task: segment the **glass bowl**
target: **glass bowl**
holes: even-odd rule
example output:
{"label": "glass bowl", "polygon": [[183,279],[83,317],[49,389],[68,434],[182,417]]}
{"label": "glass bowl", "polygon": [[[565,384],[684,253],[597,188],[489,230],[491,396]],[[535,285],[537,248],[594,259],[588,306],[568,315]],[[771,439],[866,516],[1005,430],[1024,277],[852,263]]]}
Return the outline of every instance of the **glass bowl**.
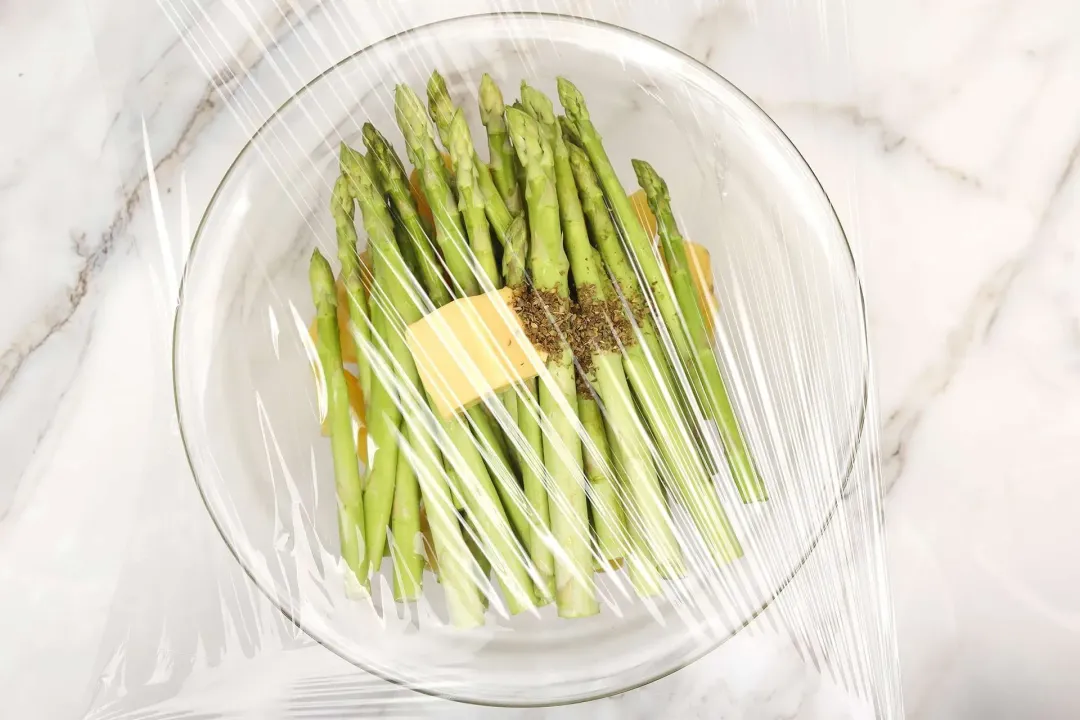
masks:
{"label": "glass bowl", "polygon": [[[198,230],[184,277],[174,341],[174,382],[182,435],[197,484],[222,536],[257,586],[306,633],[358,667],[417,690],[467,702],[513,706],[552,705],[603,697],[647,683],[690,663],[736,633],[772,601],[808,557],[836,508],[862,435],[867,389],[866,335],[861,292],[850,251],[832,207],[812,172],[781,130],[746,96],[706,66],[651,39],[609,25],[558,16],[523,14],[466,17],[419,28],[366,48],[324,72],[281,107],[247,144],[220,184]],[[743,505],[734,498],[727,477],[716,482],[746,550],[745,557],[718,571],[669,583],[666,595],[656,604],[638,601],[617,572],[597,576],[608,601],[598,617],[561,621],[550,606],[536,616],[490,617],[485,627],[463,633],[445,625],[441,590],[429,575],[421,603],[399,607],[383,583],[374,582],[371,599],[350,598],[339,564],[331,454],[318,422],[318,402],[303,338],[313,313],[306,273],[313,246],[335,258],[335,229],[327,211],[340,140],[362,147],[361,124],[369,119],[404,150],[393,116],[393,86],[405,82],[421,93],[432,69],[441,69],[476,135],[482,139],[475,94],[481,73],[489,72],[512,98],[522,78],[555,96],[555,76],[565,75],[580,87],[626,187],[636,188],[629,159],[648,158],[666,178],[685,235],[710,249],[719,305],[717,342],[736,407],[771,494],[768,503]]]}

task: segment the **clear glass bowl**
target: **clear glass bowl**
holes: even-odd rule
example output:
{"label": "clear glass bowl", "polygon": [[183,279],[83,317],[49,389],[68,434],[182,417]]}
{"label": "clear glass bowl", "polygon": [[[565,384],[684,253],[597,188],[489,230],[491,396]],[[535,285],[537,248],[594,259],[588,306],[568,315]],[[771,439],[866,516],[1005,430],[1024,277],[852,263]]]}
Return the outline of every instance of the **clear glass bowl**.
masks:
{"label": "clear glass bowl", "polygon": [[[359,667],[420,691],[476,703],[517,706],[561,704],[610,695],[653,681],[695,660],[734,634],[771,602],[809,555],[834,511],[861,438],[867,391],[866,335],[860,287],[848,245],[831,205],[809,167],[778,127],[742,93],[705,66],[653,40],[604,24],[542,14],[468,17],[420,28],[368,47],[330,69],[289,100],[252,138],[222,181],[200,225],[184,278],[174,349],[175,392],[182,433],[197,484],[223,537],[253,580],[286,615],[319,642]],[[393,113],[393,87],[403,81],[421,93],[432,68],[439,68],[481,139],[475,92],[481,73],[489,72],[512,97],[522,77],[555,96],[554,77],[565,74],[580,87],[626,187],[636,188],[629,159],[648,158],[666,178],[686,235],[711,250],[720,309],[718,342],[736,404],[770,490],[770,502],[746,507],[733,499],[727,479],[717,482],[746,548],[746,557],[715,573],[669,584],[667,597],[652,607],[619,590],[619,574],[600,576],[601,589],[611,597],[599,617],[560,621],[549,606],[537,617],[491,618],[483,629],[461,633],[444,625],[441,590],[430,576],[418,606],[397,606],[379,582],[370,601],[348,598],[339,566],[330,444],[320,434],[314,384],[302,338],[313,313],[307,281],[308,259],[315,245],[334,258],[335,231],[327,210],[340,139],[360,148],[362,122],[369,119],[402,148]]]}

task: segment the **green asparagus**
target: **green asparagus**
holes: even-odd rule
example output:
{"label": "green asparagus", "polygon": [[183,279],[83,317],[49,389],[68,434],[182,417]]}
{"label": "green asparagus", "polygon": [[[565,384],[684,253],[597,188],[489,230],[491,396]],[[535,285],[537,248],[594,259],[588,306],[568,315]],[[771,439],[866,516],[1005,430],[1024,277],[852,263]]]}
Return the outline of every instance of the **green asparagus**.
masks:
{"label": "green asparagus", "polygon": [[356,434],[353,429],[346,381],[341,356],[337,320],[337,298],[332,268],[317,248],[312,255],[309,274],[313,300],[317,311],[318,335],[317,348],[322,374],[327,416],[329,420],[336,490],[338,501],[338,521],[342,558],[361,586],[368,587],[368,568],[365,541],[363,500],[356,447]]}
{"label": "green asparagus", "polygon": [[661,316],[683,363],[689,367],[693,361],[693,355],[679,316],[678,308],[666,284],[664,274],[652,245],[608,157],[599,134],[593,125],[581,92],[569,81],[561,77],[557,79],[559,96],[566,113],[567,123],[587,154],[634,259],[641,271],[657,304]]}
{"label": "green asparagus", "polygon": [[[492,177],[491,170],[473,150],[473,163],[477,172],[476,180],[481,194],[485,201],[485,207],[492,229],[500,243],[505,244],[506,236],[513,218]],[[449,150],[451,145],[450,132],[451,123],[457,110],[450,96],[444,78],[436,70],[430,78],[427,88],[429,103],[429,110],[444,146]]]}
{"label": "green asparagus", "polygon": [[491,239],[489,223],[486,214],[485,200],[478,187],[478,176],[473,160],[474,154],[472,142],[464,116],[459,109],[454,114],[448,133],[448,145],[454,169],[459,205],[475,260],[486,281],[486,286],[496,289],[502,287],[502,277],[497,265]]}
{"label": "green asparagus", "polygon": [[600,407],[595,398],[578,395],[578,409],[588,442],[584,444],[583,452],[585,473],[591,490],[590,507],[598,558],[610,567],[626,554],[628,539],[626,533],[626,522],[620,490],[616,485],[605,423]]}
{"label": "green asparagus", "polygon": [[[565,116],[558,118],[550,98],[523,81],[520,100],[508,105],[493,78],[482,76],[477,99],[490,160],[480,159],[463,110],[455,105],[443,76],[434,71],[426,87],[426,103],[406,85],[396,87],[394,111],[415,175],[413,179],[388,140],[368,122],[362,128],[366,155],[341,144],[340,169],[330,202],[341,271],[336,289],[330,265],[317,250],[311,258],[310,280],[317,316],[313,337],[318,352],[320,400],[333,455],[342,561],[362,587],[390,556],[394,598],[401,603],[420,599],[425,565],[430,564],[446,593],[450,622],[461,629],[482,625],[489,600],[501,612],[519,613],[554,600],[560,617],[588,617],[600,611],[595,570],[626,566],[635,591],[643,598],[661,593],[661,580],[685,574],[683,552],[706,552],[716,564],[743,554],[710,474],[721,448],[704,444],[698,416],[715,422],[734,481],[744,503],[768,498],[731,401],[664,180],[644,160],[631,162],[658,223],[659,252],[639,220],[578,89],[563,77],[556,81]],[[445,420],[422,380],[406,339],[408,326],[452,301],[507,286],[524,327],[547,361],[538,375],[484,400]],[[338,332],[338,303],[346,303],[373,452],[362,478],[340,344],[350,336]],[[682,547],[668,500],[682,504],[704,542]],[[365,269],[357,247],[357,204],[372,256]],[[490,594],[492,569],[502,596]]]}
{"label": "green asparagus", "polygon": [[646,161],[633,159],[632,163],[640,185],[644,190],[657,221],[662,245],[673,289],[693,347],[706,396],[708,409],[717,426],[726,451],[727,462],[743,502],[762,501],[767,499],[764,485],[755,467],[728,395],[714,349],[710,340],[683,241],[672,211],[667,184]]}
{"label": "green asparagus", "polygon": [[[436,446],[419,408],[411,409],[406,406],[404,418],[419,466],[414,468],[421,488],[436,549],[442,582],[447,588],[451,619],[456,626],[469,628],[483,623],[483,603],[472,572],[473,560],[463,537],[440,466]],[[387,320],[394,326],[387,332],[387,341],[393,363],[405,386],[399,396],[403,404],[410,396],[423,397],[423,389],[415,363],[405,341],[403,327],[420,319],[422,310],[415,297],[403,283],[407,271],[393,234],[393,223],[369,159],[354,151],[350,155],[350,176],[363,199],[360,203],[364,224],[373,252],[376,275],[383,279],[379,289],[388,306]]]}
{"label": "green asparagus", "polygon": [[400,451],[395,482],[391,527],[393,542],[391,550],[393,566],[393,590],[395,598],[398,602],[418,600],[422,589],[424,562],[423,540],[420,525],[420,489],[416,475],[408,456],[412,451],[411,434],[406,424],[399,440]]}
{"label": "green asparagus", "polygon": [[[517,549],[514,528],[519,534],[526,531],[528,524],[514,491],[521,495],[511,472],[508,452],[483,407],[474,406],[466,411],[477,432],[476,441],[460,417],[446,424],[457,463],[453,469],[459,484],[457,488],[472,520],[485,535],[493,566],[506,594],[510,612],[519,612],[535,604],[529,569]],[[472,268],[456,198],[434,166],[441,163],[428,120],[419,97],[406,86],[398,86],[395,106],[398,122],[405,136],[409,157],[420,173],[420,183],[437,225],[436,234],[456,288],[455,295],[465,297],[478,294],[480,286]],[[484,453],[493,469],[490,474],[485,464]]]}
{"label": "green asparagus", "polygon": [[[675,395],[669,376],[658,370],[664,363],[650,318],[644,314],[639,318],[641,342],[626,346],[623,352],[623,366],[659,446],[659,450],[665,461],[662,466],[666,483],[689,510],[715,562],[727,562],[742,555],[742,549],[736,538],[688,429],[672,399]],[[597,176],[584,150],[573,145],[569,146],[571,164],[593,236],[618,289],[631,308],[640,308],[645,301],[635,273],[626,257],[608,211]]]}
{"label": "green asparagus", "polygon": [[435,143],[433,134],[421,100],[408,86],[398,85],[396,92],[395,109],[397,120],[405,138],[408,157],[418,171],[421,189],[430,206],[435,225],[436,240],[450,274],[453,285],[457,290],[454,294],[461,296],[475,295],[479,290],[479,284],[472,270],[468,245],[462,221],[451,186],[447,183],[446,169]]}
{"label": "green asparagus", "polygon": [[373,158],[383,187],[389,195],[398,220],[410,238],[415,254],[420,277],[433,306],[438,309],[452,299],[436,254],[433,239],[425,227],[409,188],[407,175],[400,159],[390,144],[372,124],[364,123],[363,132],[366,147]]}
{"label": "green asparagus", "polygon": [[[518,454],[524,492],[531,514],[532,525],[526,542],[537,576],[534,580],[539,601],[545,604],[553,600],[555,595],[554,558],[550,545],[551,532],[548,495],[544,482],[543,436],[538,413],[538,391],[536,378],[529,378],[515,394],[517,424],[522,436]],[[507,285],[519,293],[526,292],[526,262],[528,243],[528,230],[524,214],[517,216],[511,226],[503,258],[503,270]]]}
{"label": "green asparagus", "polygon": [[515,217],[524,210],[524,203],[518,178],[518,163],[511,144],[504,116],[505,108],[502,93],[490,75],[485,73],[481,79],[479,91],[479,104],[482,121],[487,131],[489,154],[489,160],[493,181],[510,214]]}
{"label": "green asparagus", "polygon": [[[668,577],[683,574],[681,556],[661,492],[657,474],[649,454],[648,441],[644,428],[639,424],[617,345],[604,348],[597,346],[590,349],[599,393],[609,411],[607,421],[613,425],[617,458],[629,477],[631,519],[642,524],[641,534],[650,539],[651,549],[635,548],[635,552],[648,553],[652,564]],[[616,318],[609,317],[608,280],[598,257],[591,244],[581,201],[570,158],[570,149],[563,138],[553,113],[551,101],[539,91],[523,83],[521,92],[523,105],[534,115],[553,146],[556,183],[564,239],[582,312],[599,315],[596,320],[612,327]],[[657,586],[654,580],[641,577],[634,580],[639,590],[654,590]],[[625,534],[624,527],[615,527],[615,532],[621,539]],[[593,206],[594,213],[601,208]]]}
{"label": "green asparagus", "polygon": [[[561,550],[556,559],[556,601],[560,617],[584,617],[599,612],[592,566],[587,498],[583,486],[583,462],[581,440],[578,434],[577,399],[573,361],[569,347],[564,342],[561,348],[549,357],[546,366],[547,376],[540,384],[540,407],[550,426],[543,439],[545,465],[553,481],[549,489],[549,514],[553,535]],[[568,260],[562,246],[558,198],[556,194],[553,149],[528,113],[508,108],[507,118],[513,145],[526,174],[525,194],[531,233],[529,260],[534,287],[558,307],[551,308],[557,315],[566,312],[569,304]]]}
{"label": "green asparagus", "polygon": [[342,173],[334,185],[331,202],[331,213],[335,223],[337,237],[339,262],[342,269],[341,276],[346,292],[351,330],[356,338],[358,378],[364,397],[370,397],[371,383],[371,369],[362,347],[370,342],[371,332],[368,320],[368,301],[366,289],[361,277],[361,267],[357,250],[357,237],[354,221],[354,199],[346,176]]}

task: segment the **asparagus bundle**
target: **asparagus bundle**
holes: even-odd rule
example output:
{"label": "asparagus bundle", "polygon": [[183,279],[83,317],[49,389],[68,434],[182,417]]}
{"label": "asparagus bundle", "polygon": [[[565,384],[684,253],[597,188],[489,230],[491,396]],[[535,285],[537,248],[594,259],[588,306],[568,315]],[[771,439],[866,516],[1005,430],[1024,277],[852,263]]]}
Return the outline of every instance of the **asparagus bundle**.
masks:
{"label": "asparagus bundle", "polygon": [[[468,419],[476,432],[475,436],[469,432],[470,426],[460,419],[449,423],[450,439],[465,467],[455,468],[459,492],[486,548],[498,558],[492,558],[493,568],[507,594],[511,612],[517,612],[535,603],[530,574],[506,515],[520,515],[521,505],[513,491],[508,461],[501,452],[488,418],[481,407],[474,406],[468,410]],[[447,264],[458,296],[470,296],[478,293],[480,286],[475,258],[467,243],[457,201],[443,174],[445,170],[420,99],[407,86],[398,86],[395,107],[399,125],[405,137],[409,157],[420,172],[421,184],[436,221],[436,239],[445,256],[450,255],[455,259]],[[485,463],[485,457],[493,468],[491,473]]]}
{"label": "asparagus bundle", "polygon": [[[650,164],[635,159],[633,167],[657,220],[665,263],[661,264],[617,176],[578,89],[560,77],[557,89],[567,116],[557,117],[551,99],[523,82],[520,100],[508,105],[492,77],[481,77],[478,101],[490,161],[480,158],[461,108],[456,106],[437,71],[427,85],[427,107],[408,86],[397,87],[394,108],[409,160],[418,176],[421,198],[410,188],[406,167],[385,136],[369,123],[362,128],[367,155],[341,145],[341,170],[331,201],[341,272],[374,453],[361,483],[338,332],[334,275],[317,250],[311,264],[312,293],[318,314],[318,347],[334,461],[343,560],[363,586],[389,553],[396,600],[415,601],[422,594],[425,559],[421,527],[429,528],[440,583],[447,593],[450,621],[461,628],[483,623],[490,570],[503,590],[496,607],[514,614],[554,599],[561,617],[587,617],[600,611],[594,568],[615,569],[625,560],[634,587],[642,597],[661,593],[664,579],[682,576],[686,568],[668,499],[684,505],[714,562],[725,563],[742,553],[709,474],[691,412],[699,406],[717,426],[742,499],[765,499],[765,491],[735,416],[704,320],[666,185]],[[531,344],[547,358],[541,371],[446,418],[439,414],[433,388],[425,386],[414,354],[405,338],[409,327],[452,302],[505,288]],[[353,206],[358,203],[374,269],[370,292],[362,281]],[[450,155],[448,168],[436,145],[436,134]],[[419,199],[430,209],[429,220],[418,211]],[[447,338],[447,348],[471,339]],[[478,337],[492,329],[472,326]]]}
{"label": "asparagus bundle", "polygon": [[[525,107],[534,114],[553,148],[557,192],[565,242],[571,264],[583,327],[594,326],[594,336],[579,353],[579,360],[592,370],[600,396],[608,407],[613,443],[630,485],[630,511],[632,522],[639,525],[637,536],[650,538],[654,551],[652,561],[634,561],[631,566],[637,588],[650,594],[657,588],[649,574],[653,567],[659,567],[667,575],[681,574],[679,553],[660,492],[656,471],[647,454],[647,442],[635,411],[621,363],[619,345],[625,346],[634,342],[626,332],[617,330],[622,324],[620,310],[609,301],[608,282],[599,258],[591,244],[567,145],[564,141],[553,113],[551,100],[538,91],[523,84],[522,96]],[[622,504],[612,488],[601,485],[593,511],[600,550],[611,559],[621,556],[618,548],[629,541],[624,537]],[[587,396],[582,399],[581,408],[595,445],[602,444],[593,400]],[[598,447],[592,464],[597,466],[596,456],[602,457],[602,450]],[[645,553],[645,547],[635,547],[636,556]],[[592,476],[603,473],[603,468],[593,468]]]}

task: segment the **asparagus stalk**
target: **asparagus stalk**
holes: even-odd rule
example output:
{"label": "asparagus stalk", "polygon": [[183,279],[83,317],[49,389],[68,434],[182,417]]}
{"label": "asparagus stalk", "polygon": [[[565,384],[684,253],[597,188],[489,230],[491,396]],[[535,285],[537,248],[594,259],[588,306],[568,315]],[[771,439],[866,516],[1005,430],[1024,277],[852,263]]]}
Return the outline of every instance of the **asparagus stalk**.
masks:
{"label": "asparagus stalk", "polygon": [[[483,623],[483,602],[472,573],[473,561],[463,536],[439,462],[438,450],[419,409],[404,413],[404,418],[418,466],[414,468],[421,488],[436,550],[442,583],[446,586],[451,620],[456,627],[472,627]],[[423,389],[417,368],[405,341],[402,327],[419,320],[423,313],[416,294],[404,284],[407,270],[393,234],[393,222],[374,174],[374,169],[369,159],[354,151],[349,153],[349,174],[361,202],[364,224],[373,250],[376,275],[384,281],[378,285],[392,313],[386,319],[393,324],[387,338],[391,357],[403,384],[402,405],[408,398],[423,397]]]}
{"label": "asparagus stalk", "polygon": [[347,386],[341,358],[337,319],[337,302],[334,276],[328,262],[316,248],[311,258],[309,274],[313,300],[317,311],[318,334],[317,347],[326,395],[326,410],[329,421],[336,490],[338,499],[338,520],[342,557],[358,582],[365,588],[368,584],[367,555],[365,547],[364,508],[356,449],[356,435],[353,430]]}
{"label": "asparagus stalk", "polygon": [[[417,166],[421,176],[421,185],[438,226],[441,222],[447,233],[456,233],[450,241],[442,242],[443,229],[436,230],[445,255],[449,252],[457,253],[461,262],[448,263],[460,297],[479,294],[480,284],[467,257],[470,251],[465,246],[461,215],[452,191],[439,183],[437,174],[430,172],[430,168]],[[492,419],[481,406],[472,406],[467,412],[490,459],[496,486],[515,529],[524,538],[528,532],[528,522],[518,497],[520,493],[513,475],[508,451]],[[437,155],[429,124],[418,97],[407,88],[400,86],[396,106],[399,121],[413,162],[433,163]],[[443,91],[440,102],[432,101],[432,115],[444,119],[447,105],[453,110],[448,95]],[[460,145],[463,141],[459,127],[459,154],[469,154]],[[446,125],[445,141],[450,142],[450,126]]]}
{"label": "asparagus stalk", "polygon": [[[369,471],[364,486],[365,526],[367,533],[368,563],[373,572],[379,568],[386,548],[387,530],[390,524],[398,459],[397,437],[401,420],[401,412],[390,384],[394,380],[386,373],[373,371],[370,405],[367,414],[370,444],[374,446],[374,452],[370,457]],[[373,355],[378,357],[382,348],[386,349],[392,328],[388,327],[385,308],[380,294],[386,292],[381,286],[387,281],[381,272],[378,251],[373,248],[375,272],[374,289],[370,311],[378,348]],[[366,211],[362,200],[361,211]]]}
{"label": "asparagus stalk", "polygon": [[[484,534],[489,551],[497,556],[490,558],[506,594],[511,612],[519,612],[535,604],[528,569],[516,548],[516,541],[507,513],[520,534],[528,527],[520,502],[516,501],[514,491],[521,495],[511,472],[508,454],[483,407],[475,406],[466,412],[477,431],[479,444],[486,450],[496,480],[493,484],[479,447],[460,418],[446,424],[455,455],[463,466],[454,468],[459,492],[471,518]],[[404,135],[410,158],[419,171],[422,189],[427,199],[437,226],[436,234],[459,296],[469,296],[479,293],[479,283],[473,270],[454,194],[435,167],[441,164],[429,123],[419,98],[407,86],[398,86],[395,107],[398,121]]]}
{"label": "asparagus stalk", "polygon": [[[450,289],[445,279],[428,232],[425,227],[409,188],[405,171],[400,159],[381,133],[369,123],[364,125],[364,137],[381,185],[389,196],[400,224],[411,237],[416,250],[420,281],[427,296],[434,308],[441,307],[452,300]],[[450,488],[456,509],[464,509],[464,504],[456,483],[452,483]]]}
{"label": "asparagus stalk", "polygon": [[[662,495],[657,474],[649,453],[648,440],[644,427],[639,424],[618,347],[594,347],[591,364],[596,368],[596,386],[608,410],[608,422],[612,424],[617,456],[628,477],[631,520],[640,524],[639,535],[648,539],[653,548],[634,547],[634,552],[650,558],[630,567],[638,567],[635,585],[642,592],[659,588],[654,578],[640,576],[648,572],[646,565],[653,565],[669,576],[683,574],[681,556]],[[554,168],[564,240],[569,257],[579,302],[584,313],[599,313],[610,326],[615,319],[608,316],[609,283],[590,240],[581,201],[570,158],[570,149],[563,138],[553,113],[551,101],[539,91],[523,83],[521,93],[523,105],[535,116],[554,149]],[[605,512],[608,527],[603,528],[619,538],[618,546],[625,545],[625,526],[619,524],[619,513]],[[587,401],[579,407],[583,420],[592,410]],[[594,496],[603,501],[606,496],[594,489]],[[599,508],[593,507],[595,520]]]}
{"label": "asparagus stalk", "polygon": [[[556,562],[556,600],[560,617],[581,617],[599,613],[589,543],[588,505],[583,486],[583,462],[580,438],[577,433],[577,397],[572,355],[564,342],[561,351],[550,355],[546,367],[547,377],[540,384],[540,406],[551,426],[543,437],[545,465],[551,478],[549,513],[553,534],[561,549]],[[526,174],[525,194],[532,236],[529,261],[535,288],[561,306],[551,309],[560,315],[569,306],[568,260],[562,246],[558,198],[556,193],[553,150],[529,114],[515,110],[507,110],[507,119],[514,147]]]}
{"label": "asparagus stalk", "polygon": [[666,284],[664,274],[652,244],[645,232],[603,146],[602,140],[592,122],[583,96],[571,82],[561,77],[557,79],[559,96],[566,113],[567,123],[589,158],[628,246],[647,283],[679,356],[686,367],[692,367],[693,354],[680,320],[678,307]]}
{"label": "asparagus stalk", "polygon": [[[478,187],[473,145],[463,113],[457,109],[450,124],[447,138],[455,173],[459,207],[465,222],[471,248],[486,282],[482,283],[484,287],[502,288],[502,279],[492,247],[489,222],[486,215],[486,202]],[[517,484],[510,469],[509,455],[502,436],[496,429],[494,419],[477,405],[468,411],[477,430],[495,456],[492,470],[506,510],[518,535],[523,539],[529,537],[530,529],[525,509],[510,483]],[[516,391],[510,390],[499,394],[513,424],[517,423],[518,407]]]}
{"label": "asparagus stalk", "polygon": [[612,467],[610,450],[603,417],[600,407],[595,398],[579,395],[578,401],[579,413],[589,441],[584,445],[584,461],[585,473],[591,489],[591,514],[598,557],[614,568],[614,562],[623,558],[626,553],[627,538],[625,516],[619,490],[616,486]]}
{"label": "asparagus stalk", "polygon": [[[505,244],[506,236],[513,218],[492,177],[492,171],[479,157],[473,149],[473,163],[477,172],[476,180],[481,194],[485,201],[485,207],[489,220],[499,242]],[[436,70],[430,78],[427,88],[430,115],[436,126],[444,146],[449,150],[451,145],[451,124],[457,110],[449,94],[445,80]]]}
{"label": "asparagus stalk", "polygon": [[[373,371],[370,400],[367,418],[370,440],[374,448],[364,489],[365,521],[369,565],[374,572],[380,566],[386,546],[387,532],[391,517],[398,457],[397,438],[401,421],[401,410],[392,389],[387,383],[393,379]],[[381,191],[370,191],[364,184],[364,178],[359,169],[368,162],[343,143],[340,152],[341,170],[360,208],[368,234],[372,237],[371,229],[367,227],[369,217],[375,210],[375,206],[385,207]],[[370,310],[373,327],[377,341],[372,363],[383,348],[387,347],[392,328],[387,326],[386,309],[381,303],[386,302],[385,284],[391,280],[386,275],[386,262],[378,256],[383,250],[379,243],[371,242],[371,249],[375,278]],[[392,225],[389,242],[394,245]]]}
{"label": "asparagus stalk", "polygon": [[502,280],[492,246],[489,222],[486,215],[486,203],[478,187],[478,174],[473,161],[475,153],[467,124],[461,111],[457,109],[451,121],[447,139],[455,174],[459,208],[463,217],[472,251],[488,285],[495,289],[502,287]]}
{"label": "asparagus stalk", "polygon": [[[579,303],[585,313],[603,312],[604,302],[603,287],[599,280],[600,271],[589,240],[575,182],[569,164],[568,152],[558,127],[550,99],[541,92],[522,81],[521,98],[526,110],[536,122],[541,133],[551,145],[553,151],[555,183],[566,254],[568,255]],[[610,474],[610,454],[599,406],[591,395],[578,393],[578,411],[589,441],[584,448],[584,464],[586,476],[590,483],[592,516],[599,557],[610,560],[621,558],[626,540],[625,520],[621,502]],[[593,359],[601,353],[598,347],[593,349]]]}
{"label": "asparagus stalk", "polygon": [[[358,349],[364,347],[370,341],[371,331],[368,322],[368,300],[365,286],[362,280],[360,261],[357,252],[357,236],[354,223],[354,201],[346,176],[340,175],[334,186],[331,201],[331,214],[335,222],[341,277],[346,291],[351,329],[355,336],[363,340],[355,343]],[[358,378],[364,397],[369,399],[371,387],[371,373],[370,364],[362,351],[357,351]]]}
{"label": "asparagus stalk", "polygon": [[[517,423],[522,436],[522,444],[518,446],[518,455],[524,493],[529,506],[532,510],[532,524],[526,543],[537,574],[534,580],[539,601],[545,604],[555,597],[554,557],[549,542],[551,534],[548,496],[543,477],[544,471],[543,437],[538,412],[538,391],[536,378],[529,378],[514,395],[517,399]],[[523,213],[512,222],[503,257],[503,270],[507,285],[517,292],[524,292],[526,288],[526,262],[528,243],[528,229]]]}
{"label": "asparagus stalk", "polygon": [[[657,369],[664,366],[650,317],[643,315],[639,318],[641,342],[626,347],[623,356],[625,372],[637,396],[663,456],[664,479],[690,512],[714,560],[723,563],[742,555],[742,550],[731,528],[711,481],[673,399],[675,395],[669,376]],[[600,252],[620,292],[631,308],[641,308],[645,301],[637,277],[624,252],[608,211],[603,190],[588,156],[584,150],[568,144],[571,165],[590,227]],[[641,537],[650,538],[648,534],[641,532]]]}
{"label": "asparagus stalk", "polygon": [[393,588],[395,599],[401,602],[417,600],[421,594],[425,561],[420,523],[420,487],[414,470],[405,450],[411,450],[411,434],[406,424],[399,440],[401,451],[398,462],[394,491],[393,509],[391,518],[393,575]]}
{"label": "asparagus stalk", "polygon": [[479,93],[479,106],[482,121],[487,131],[490,169],[493,181],[510,214],[516,216],[521,213],[524,207],[518,176],[517,160],[514,154],[504,117],[505,107],[501,91],[491,76],[486,73],[481,78]]}
{"label": "asparagus stalk", "polygon": [[694,350],[710,414],[717,425],[726,453],[728,464],[741,498],[744,502],[763,501],[767,499],[765,487],[755,467],[726,389],[716,355],[709,337],[682,236],[679,232],[672,210],[667,184],[646,161],[633,159],[632,163],[640,185],[644,190],[659,226],[659,232],[672,286]]}
{"label": "asparagus stalk", "polygon": [[428,201],[435,224],[436,239],[458,295],[463,296],[475,295],[479,290],[479,285],[472,270],[470,254],[462,221],[451,186],[447,181],[446,169],[435,143],[433,134],[421,100],[408,86],[400,85],[396,88],[395,109],[397,120],[405,138],[408,157],[418,171],[421,189]]}
{"label": "asparagus stalk", "polygon": [[371,123],[365,123],[363,130],[365,144],[374,161],[382,185],[389,195],[398,220],[409,237],[414,250],[420,278],[434,307],[439,308],[452,299],[436,255],[430,234],[425,227],[409,188],[406,172],[400,158],[386,139]]}

